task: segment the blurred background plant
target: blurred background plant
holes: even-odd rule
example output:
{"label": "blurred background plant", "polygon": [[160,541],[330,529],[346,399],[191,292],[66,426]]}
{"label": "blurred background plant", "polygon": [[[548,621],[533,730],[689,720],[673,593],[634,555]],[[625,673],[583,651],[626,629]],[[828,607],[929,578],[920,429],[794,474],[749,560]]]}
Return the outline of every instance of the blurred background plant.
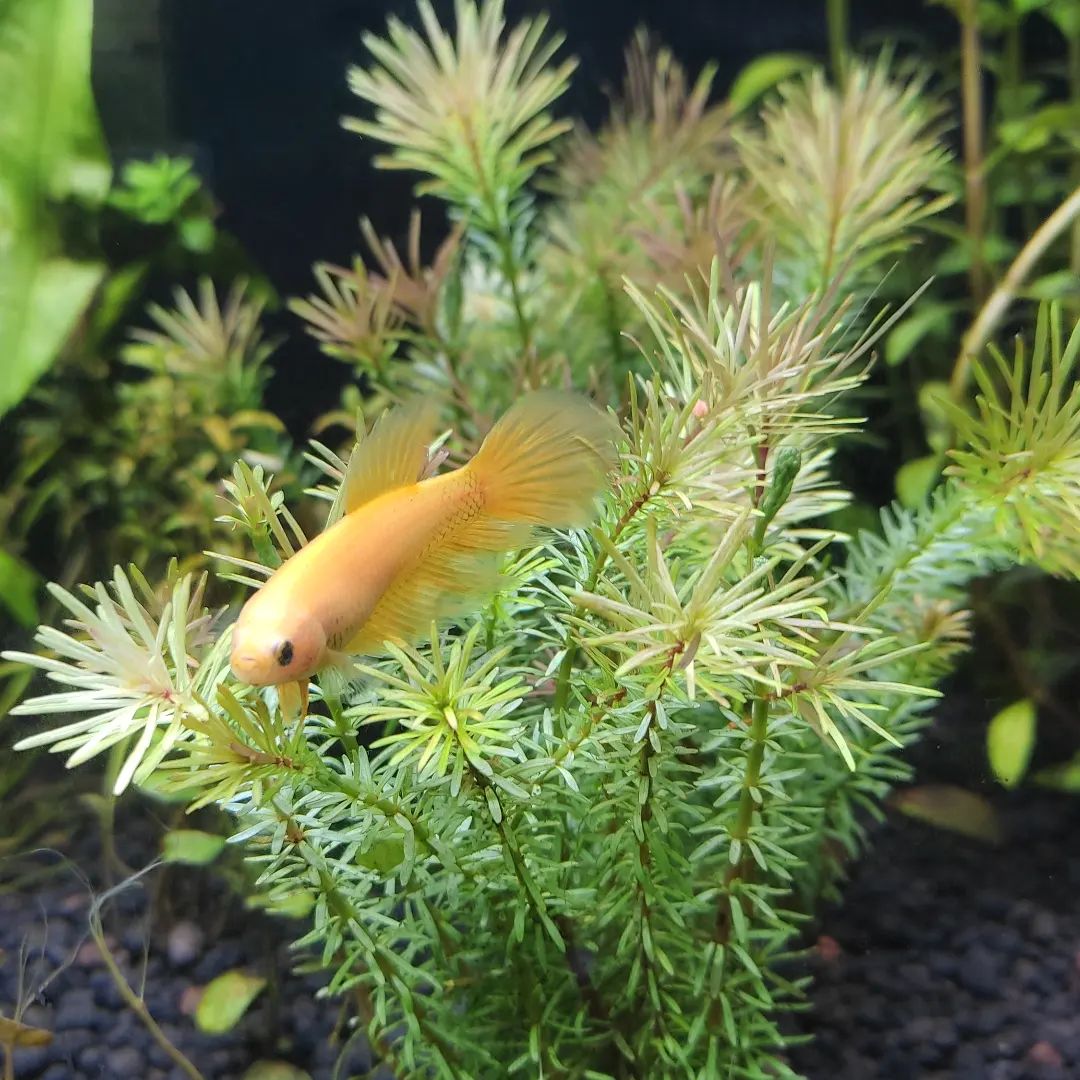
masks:
{"label": "blurred background plant", "polygon": [[[297,474],[283,426],[261,406],[272,346],[260,331],[260,316],[275,294],[234,240],[216,226],[217,208],[186,157],[127,162],[114,177],[100,131],[90,85],[91,5],[82,0],[14,0],[0,8],[0,90],[6,103],[0,130],[0,409],[0,451],[5,462],[5,482],[0,497],[0,641],[21,646],[39,620],[54,619],[57,609],[43,583],[106,574],[114,564],[134,562],[151,582],[164,581],[176,552],[184,552],[184,567],[200,565],[207,547],[229,547],[229,527],[220,523],[222,484],[240,454],[296,487]],[[109,834],[114,805],[95,796],[91,785],[34,771],[5,752],[0,770],[0,830],[12,852],[41,837],[71,803],[67,797],[42,797],[42,791],[59,783],[89,799]],[[0,664],[0,740],[11,743],[5,715],[28,683],[25,667]],[[175,289],[171,307],[150,301],[177,280],[193,282],[194,290]],[[234,282],[220,300],[212,277]],[[150,321],[155,329],[126,329]]]}
{"label": "blurred background plant", "polygon": [[[418,216],[400,248],[363,222],[367,256],[315,268],[317,291],[289,305],[328,356],[352,366],[357,382],[321,424],[364,435],[360,404],[372,411],[419,392],[443,399],[447,426],[431,457],[460,463],[509,401],[529,386],[577,386],[612,408],[622,424],[621,460],[597,527],[554,537],[508,562],[504,589],[475,617],[427,642],[363,660],[355,686],[314,683],[310,716],[287,723],[274,692],[238,685],[228,669],[229,634],[186,565],[155,590],[131,569],[86,592],[50,589],[71,619],[37,635],[50,658],[9,652],[8,662],[46,669],[61,690],[25,701],[16,711],[76,717],[21,741],[67,753],[73,766],[108,752],[111,791],[141,786],[228,810],[272,903],[311,911],[310,947],[395,1075],[788,1076],[779,1017],[804,991],[787,966],[808,911],[834,889],[891,787],[910,776],[902,751],[928,722],[927,706],[972,640],[967,593],[1002,613],[980,582],[1006,567],[1075,578],[1080,550],[1075,435],[1080,409],[1074,374],[1080,343],[1069,290],[1038,309],[1019,303],[1030,263],[1068,258],[1069,200],[1047,192],[1050,228],[1002,210],[1004,232],[1034,224],[1027,257],[1011,263],[989,243],[989,168],[966,126],[955,166],[943,99],[951,84],[888,53],[861,61],[847,52],[843,3],[830,3],[833,79],[799,57],[766,58],[742,76],[724,105],[709,105],[712,70],[689,77],[669,52],[639,34],[628,51],[626,84],[605,128],[593,135],[552,115],[573,68],[540,18],[505,29],[499,0],[458,0],[453,32],[420,0],[417,30],[394,18],[349,80],[367,111],[346,126],[387,147],[381,166],[414,172],[451,217],[450,235],[424,266]],[[219,580],[253,586],[314,532],[307,504],[267,480],[273,422],[256,411],[268,348],[256,329],[260,299],[203,285],[152,315],[120,356],[144,373],[123,398],[206,451],[156,465],[141,424],[101,449],[173,496],[151,537],[139,528],[155,509],[123,491],[118,540],[149,558],[169,544],[184,558],[215,546]],[[849,489],[866,498],[852,451],[868,406],[879,428],[882,387],[923,401],[957,369],[964,375],[936,395],[932,470],[854,538]],[[147,171],[144,196],[119,199],[142,214],[200,214],[181,168]],[[961,97],[972,120],[972,50],[1011,7],[961,5]],[[348,452],[320,436],[309,457],[325,476],[311,492],[336,511]],[[955,320],[935,360],[935,334],[913,322],[945,297]],[[229,461],[236,462],[219,528],[208,525],[209,494]],[[1010,669],[1029,699],[1053,676],[1053,664]],[[1019,743],[1033,710],[1020,707],[990,728]],[[924,290],[930,260],[972,253]],[[1014,346],[1004,342],[1004,310],[1025,330]],[[1069,144],[1055,129],[1037,154]]]}

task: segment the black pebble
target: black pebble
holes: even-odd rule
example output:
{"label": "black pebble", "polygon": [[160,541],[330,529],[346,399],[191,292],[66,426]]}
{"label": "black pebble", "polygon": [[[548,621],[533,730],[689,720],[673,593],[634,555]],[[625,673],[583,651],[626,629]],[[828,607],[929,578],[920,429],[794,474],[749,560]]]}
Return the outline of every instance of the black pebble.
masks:
{"label": "black pebble", "polygon": [[143,1054],[137,1049],[131,1046],[117,1048],[109,1052],[106,1058],[105,1065],[107,1075],[118,1080],[141,1080],[145,1076],[146,1064]]}

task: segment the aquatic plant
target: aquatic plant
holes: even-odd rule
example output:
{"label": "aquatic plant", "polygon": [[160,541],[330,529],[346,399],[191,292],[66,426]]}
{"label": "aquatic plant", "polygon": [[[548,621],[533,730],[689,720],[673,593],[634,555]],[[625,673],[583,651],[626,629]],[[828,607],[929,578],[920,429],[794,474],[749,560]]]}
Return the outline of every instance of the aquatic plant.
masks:
{"label": "aquatic plant", "polygon": [[[942,205],[933,178],[943,161],[923,94],[879,65],[849,64],[839,87],[811,73],[767,105],[759,124],[705,107],[708,73],[691,89],[669,54],[634,46],[630,92],[606,135],[580,138],[549,179],[557,197],[540,208],[531,190],[565,126],[548,114],[570,74],[538,21],[504,35],[500,3],[458,0],[453,38],[421,0],[422,34],[395,22],[351,83],[377,110],[354,128],[391,146],[388,164],[420,172],[457,222],[452,244],[429,273],[373,244],[382,272],[321,270],[324,298],[295,305],[330,353],[358,365],[383,401],[442,387],[449,429],[425,467],[463,458],[513,394],[529,385],[579,383],[608,405],[620,423],[619,461],[595,527],[546,535],[506,562],[500,591],[472,616],[432,628],[429,640],[358,659],[353,680],[315,676],[308,712],[294,721],[274,690],[242,685],[228,669],[229,629],[200,607],[191,577],[175,576],[163,602],[123,570],[84,599],[58,592],[72,620],[38,634],[51,656],[15,655],[65,688],[19,705],[20,715],[78,712],[82,718],[26,737],[83,760],[115,741],[127,755],[116,788],[148,779],[227,809],[271,899],[311,901],[311,929],[301,941],[331,973],[330,992],[348,995],[377,1052],[396,1076],[789,1076],[779,1018],[805,990],[791,963],[808,909],[834,887],[890,786],[907,775],[902,751],[926,722],[936,686],[968,642],[964,590],[976,575],[1015,562],[1073,574],[1080,545],[1073,438],[1080,412],[1071,374],[1080,344],[1057,307],[1043,308],[1030,344],[974,358],[981,397],[948,413],[956,441],[944,481],[918,505],[885,509],[879,528],[849,538],[829,518],[848,498],[832,471],[833,452],[860,426],[856,394],[895,318],[865,298],[900,244]],[[223,522],[248,548],[224,553],[219,574],[255,587],[308,539],[301,517],[258,467],[237,462]],[[804,162],[825,159],[830,134],[854,125],[880,179],[870,198],[853,177],[808,176]],[[311,455],[326,477],[314,492],[339,515],[346,460],[319,444]],[[781,243],[764,208],[790,200],[805,243]],[[607,197],[629,159],[643,181]]]}

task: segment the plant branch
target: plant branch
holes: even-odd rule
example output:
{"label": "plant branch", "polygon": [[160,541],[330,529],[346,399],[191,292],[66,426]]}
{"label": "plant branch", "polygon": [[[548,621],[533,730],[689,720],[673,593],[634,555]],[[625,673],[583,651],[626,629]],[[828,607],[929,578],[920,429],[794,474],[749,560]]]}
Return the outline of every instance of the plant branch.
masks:
{"label": "plant branch", "polygon": [[205,1080],[204,1076],[184,1054],[169,1040],[148,1010],[143,1000],[133,990],[117,964],[105,939],[99,911],[96,906],[91,910],[90,923],[90,932],[98,948],[100,955],[122,998],[147,1029],[155,1041],[175,1065],[191,1080]]}
{"label": "plant branch", "polygon": [[984,235],[987,209],[984,152],[984,109],[981,70],[981,49],[977,0],[962,0],[958,12],[961,24],[961,84],[963,119],[963,145],[965,192],[965,213],[967,237],[970,247],[969,285],[974,305],[983,303],[986,286],[986,268],[984,258]]}
{"label": "plant branch", "polygon": [[492,226],[492,238],[499,254],[501,271],[510,289],[516,324],[526,364],[531,364],[534,351],[532,326],[526,314],[519,280],[520,272],[513,248],[513,237],[508,216],[508,206],[499,199],[485,170],[476,137],[471,125],[467,121],[463,124],[466,144],[474,167],[482,202],[490,218]]}
{"label": "plant branch", "polygon": [[733,843],[738,843],[740,848],[738,858],[729,867],[725,875],[721,901],[717,911],[716,938],[719,943],[726,944],[730,937],[732,922],[731,906],[732,900],[731,892],[736,883],[748,880],[752,872],[754,863],[747,844],[752,826],[755,809],[760,810],[760,794],[757,793],[768,735],[769,700],[762,695],[755,698],[745,717],[749,722],[749,736],[751,743],[739,798],[736,820],[730,834]]}
{"label": "plant branch", "polygon": [[958,401],[966,388],[972,362],[985,346],[1000,322],[1009,306],[1034,266],[1050,245],[1060,236],[1074,219],[1080,220],[1080,187],[1077,187],[1043,223],[1029,239],[1012,263],[1001,281],[988,298],[962,340],[960,350],[950,380],[950,392],[953,399]]}
{"label": "plant branch", "polygon": [[843,82],[846,75],[846,67],[849,30],[849,0],[826,0],[826,9],[830,63],[833,78],[838,84]]}
{"label": "plant branch", "polygon": [[[571,675],[577,658],[579,647],[578,643],[569,641],[568,630],[568,644],[557,674],[553,705],[556,712],[561,712],[565,709],[569,696]],[[623,531],[640,510],[659,492],[661,485],[656,480],[648,485],[635,497],[616,523],[608,539],[612,544],[616,543]],[[597,586],[600,574],[607,560],[607,552],[602,549],[598,553],[591,572],[584,586],[584,592],[592,592]],[[574,608],[574,615],[579,616],[583,610],[579,607]]]}

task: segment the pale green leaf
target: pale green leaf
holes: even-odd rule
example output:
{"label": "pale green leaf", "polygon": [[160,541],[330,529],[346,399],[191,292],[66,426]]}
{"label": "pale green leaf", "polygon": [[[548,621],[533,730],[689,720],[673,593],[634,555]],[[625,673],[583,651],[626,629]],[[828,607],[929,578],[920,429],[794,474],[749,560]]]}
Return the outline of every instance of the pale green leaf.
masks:
{"label": "pale green leaf", "polygon": [[37,625],[39,619],[37,597],[41,584],[40,576],[25,562],[7,551],[0,549],[0,602],[21,625],[29,628]]}
{"label": "pale green leaf", "polygon": [[233,1028],[266,985],[266,979],[237,969],[223,973],[206,986],[195,1013],[195,1022],[200,1031],[210,1034],[221,1034]]}
{"label": "pale green leaf", "polygon": [[991,768],[997,780],[1005,787],[1012,788],[1018,784],[1026,772],[1034,746],[1037,714],[1035,704],[1029,699],[1023,699],[1011,704],[997,713],[990,722],[987,734],[987,752]]}
{"label": "pale green leaf", "polygon": [[939,461],[935,455],[928,455],[905,463],[897,472],[895,480],[896,495],[902,505],[910,510],[922,505],[935,483],[939,473]]}
{"label": "pale green leaf", "polygon": [[1080,754],[1069,761],[1042,770],[1036,773],[1033,778],[1035,783],[1040,786],[1072,794],[1080,793]]}
{"label": "pale green leaf", "polygon": [[759,57],[743,68],[733,82],[729,94],[731,105],[737,110],[744,109],[781,82],[815,66],[813,58],[804,54],[788,53],[772,53]]}
{"label": "pale green leaf", "polygon": [[166,862],[194,865],[205,865],[214,861],[224,848],[226,842],[224,837],[196,829],[174,829],[166,833],[162,840],[162,855]]}
{"label": "pale green leaf", "polygon": [[920,306],[909,316],[898,322],[888,334],[885,345],[885,360],[891,366],[895,366],[903,362],[926,337],[942,337],[948,333],[951,323],[952,309],[951,305],[942,303],[927,303]]}
{"label": "pale green leaf", "polygon": [[91,0],[2,0],[0,6],[0,198],[0,416],[18,402],[55,357],[76,324],[104,271],[99,263],[65,259],[56,204],[74,200],[90,206],[101,202],[108,188],[110,172],[91,93],[89,74],[92,21]]}
{"label": "pale green leaf", "polygon": [[992,844],[1000,843],[1002,836],[1001,827],[994,809],[985,798],[955,786],[942,784],[913,787],[897,793],[892,800],[894,806],[909,817]]}
{"label": "pale green leaf", "polygon": [[242,1080],[311,1080],[309,1073],[287,1062],[279,1061],[262,1060],[254,1063],[243,1075]]}

